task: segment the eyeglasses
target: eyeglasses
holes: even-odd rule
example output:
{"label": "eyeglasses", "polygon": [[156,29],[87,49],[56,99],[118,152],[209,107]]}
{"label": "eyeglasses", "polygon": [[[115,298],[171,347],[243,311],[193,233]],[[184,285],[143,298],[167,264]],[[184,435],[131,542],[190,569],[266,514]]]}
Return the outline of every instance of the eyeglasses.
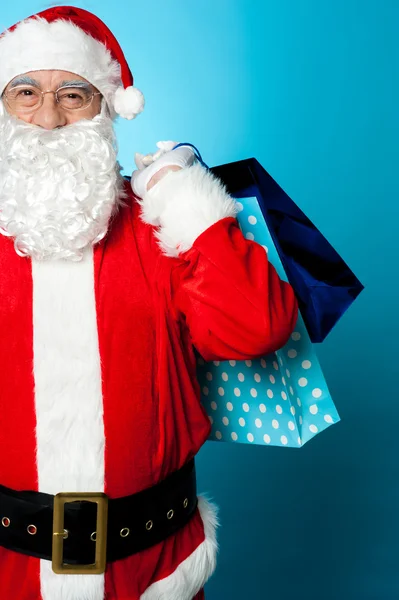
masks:
{"label": "eyeglasses", "polygon": [[92,103],[94,96],[102,94],[89,89],[74,87],[62,87],[54,91],[42,91],[38,88],[33,86],[20,85],[5,91],[3,95],[10,109],[16,112],[23,113],[28,113],[36,111],[43,105],[44,95],[49,93],[54,94],[57,103],[63,110],[73,111],[82,110],[88,108]]}

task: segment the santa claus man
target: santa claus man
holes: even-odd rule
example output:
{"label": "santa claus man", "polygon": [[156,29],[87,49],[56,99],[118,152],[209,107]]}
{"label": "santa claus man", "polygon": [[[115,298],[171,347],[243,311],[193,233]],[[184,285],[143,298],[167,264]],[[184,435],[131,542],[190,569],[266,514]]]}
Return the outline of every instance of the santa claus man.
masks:
{"label": "santa claus man", "polygon": [[200,403],[194,348],[207,360],[248,359],[283,347],[294,327],[298,309],[291,286],[278,278],[262,246],[244,238],[235,219],[236,205],[219,181],[195,161],[191,148],[162,144],[150,159],[138,158],[139,170],[133,174],[132,185],[119,174],[113,125],[115,115],[131,119],[143,109],[143,96],[134,86],[129,68],[115,37],[95,15],[73,7],[55,7],[26,20],[5,32],[0,39],[0,328],[2,333],[0,341],[0,599],[5,600],[187,600],[203,597],[202,588],[216,566],[215,509],[205,498],[197,498],[193,458],[209,436],[210,423]]}

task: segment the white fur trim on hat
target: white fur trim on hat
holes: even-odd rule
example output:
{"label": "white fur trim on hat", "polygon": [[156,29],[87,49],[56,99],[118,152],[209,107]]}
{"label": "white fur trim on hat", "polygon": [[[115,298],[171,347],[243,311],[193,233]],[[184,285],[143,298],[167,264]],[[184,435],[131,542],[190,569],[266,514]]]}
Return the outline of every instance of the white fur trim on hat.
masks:
{"label": "white fur trim on hat", "polygon": [[144,108],[144,97],[141,91],[131,85],[125,89],[121,87],[116,90],[114,100],[114,106],[115,112],[123,118],[130,120],[135,118],[138,114],[142,112]]}
{"label": "white fur trim on hat", "polygon": [[61,70],[74,73],[86,79],[102,93],[113,114],[115,92],[122,86],[120,65],[111,55],[106,46],[89,35],[71,21],[60,19],[50,23],[41,17],[34,17],[21,22],[14,30],[5,32],[0,39],[0,95],[11,80],[17,76],[31,71],[44,70]]}

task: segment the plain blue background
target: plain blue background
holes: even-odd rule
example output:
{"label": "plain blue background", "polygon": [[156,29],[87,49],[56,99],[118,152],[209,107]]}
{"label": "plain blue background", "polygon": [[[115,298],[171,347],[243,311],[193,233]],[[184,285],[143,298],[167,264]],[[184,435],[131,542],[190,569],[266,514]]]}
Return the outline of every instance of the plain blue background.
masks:
{"label": "plain blue background", "polygon": [[[147,99],[146,111],[135,121],[118,123],[121,161],[129,175],[135,151],[150,152],[157,140],[193,141],[210,166],[255,156],[336,247],[367,288],[318,351],[319,357],[342,420],[299,450],[208,442],[198,458],[200,489],[208,491],[221,507],[220,554],[218,571],[207,586],[207,600],[293,600],[396,600],[399,596],[399,378],[398,273],[397,261],[399,92],[397,31],[399,20],[399,0],[234,0],[102,1],[77,3],[104,19],[122,44],[136,78]],[[5,27],[51,4],[28,0],[19,0],[1,7],[0,26]]]}

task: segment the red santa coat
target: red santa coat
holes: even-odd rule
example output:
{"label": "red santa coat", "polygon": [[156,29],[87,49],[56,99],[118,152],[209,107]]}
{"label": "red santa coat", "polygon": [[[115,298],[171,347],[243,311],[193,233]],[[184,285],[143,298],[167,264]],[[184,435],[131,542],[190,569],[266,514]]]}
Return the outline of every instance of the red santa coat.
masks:
{"label": "red santa coat", "polygon": [[[54,261],[39,262],[17,256],[11,239],[0,236],[0,411],[0,484],[19,490],[38,490],[54,494],[61,491],[105,491],[110,498],[131,494],[153,485],[194,457],[209,435],[210,423],[200,403],[193,344],[206,360],[253,358],[284,345],[294,327],[298,311],[292,288],[278,277],[262,246],[243,237],[224,192],[210,177],[192,166],[187,173],[174,173],[156,186],[157,191],[139,204],[126,185],[127,199],[112,221],[107,238],[86,252],[82,262]],[[108,600],[190,600],[199,592],[215,568],[215,509],[202,497],[196,514],[185,528],[153,548],[108,565],[105,575],[55,575],[49,562],[0,548],[0,599],[5,600],[103,600],[105,594]],[[157,231],[150,222],[162,226]]]}

